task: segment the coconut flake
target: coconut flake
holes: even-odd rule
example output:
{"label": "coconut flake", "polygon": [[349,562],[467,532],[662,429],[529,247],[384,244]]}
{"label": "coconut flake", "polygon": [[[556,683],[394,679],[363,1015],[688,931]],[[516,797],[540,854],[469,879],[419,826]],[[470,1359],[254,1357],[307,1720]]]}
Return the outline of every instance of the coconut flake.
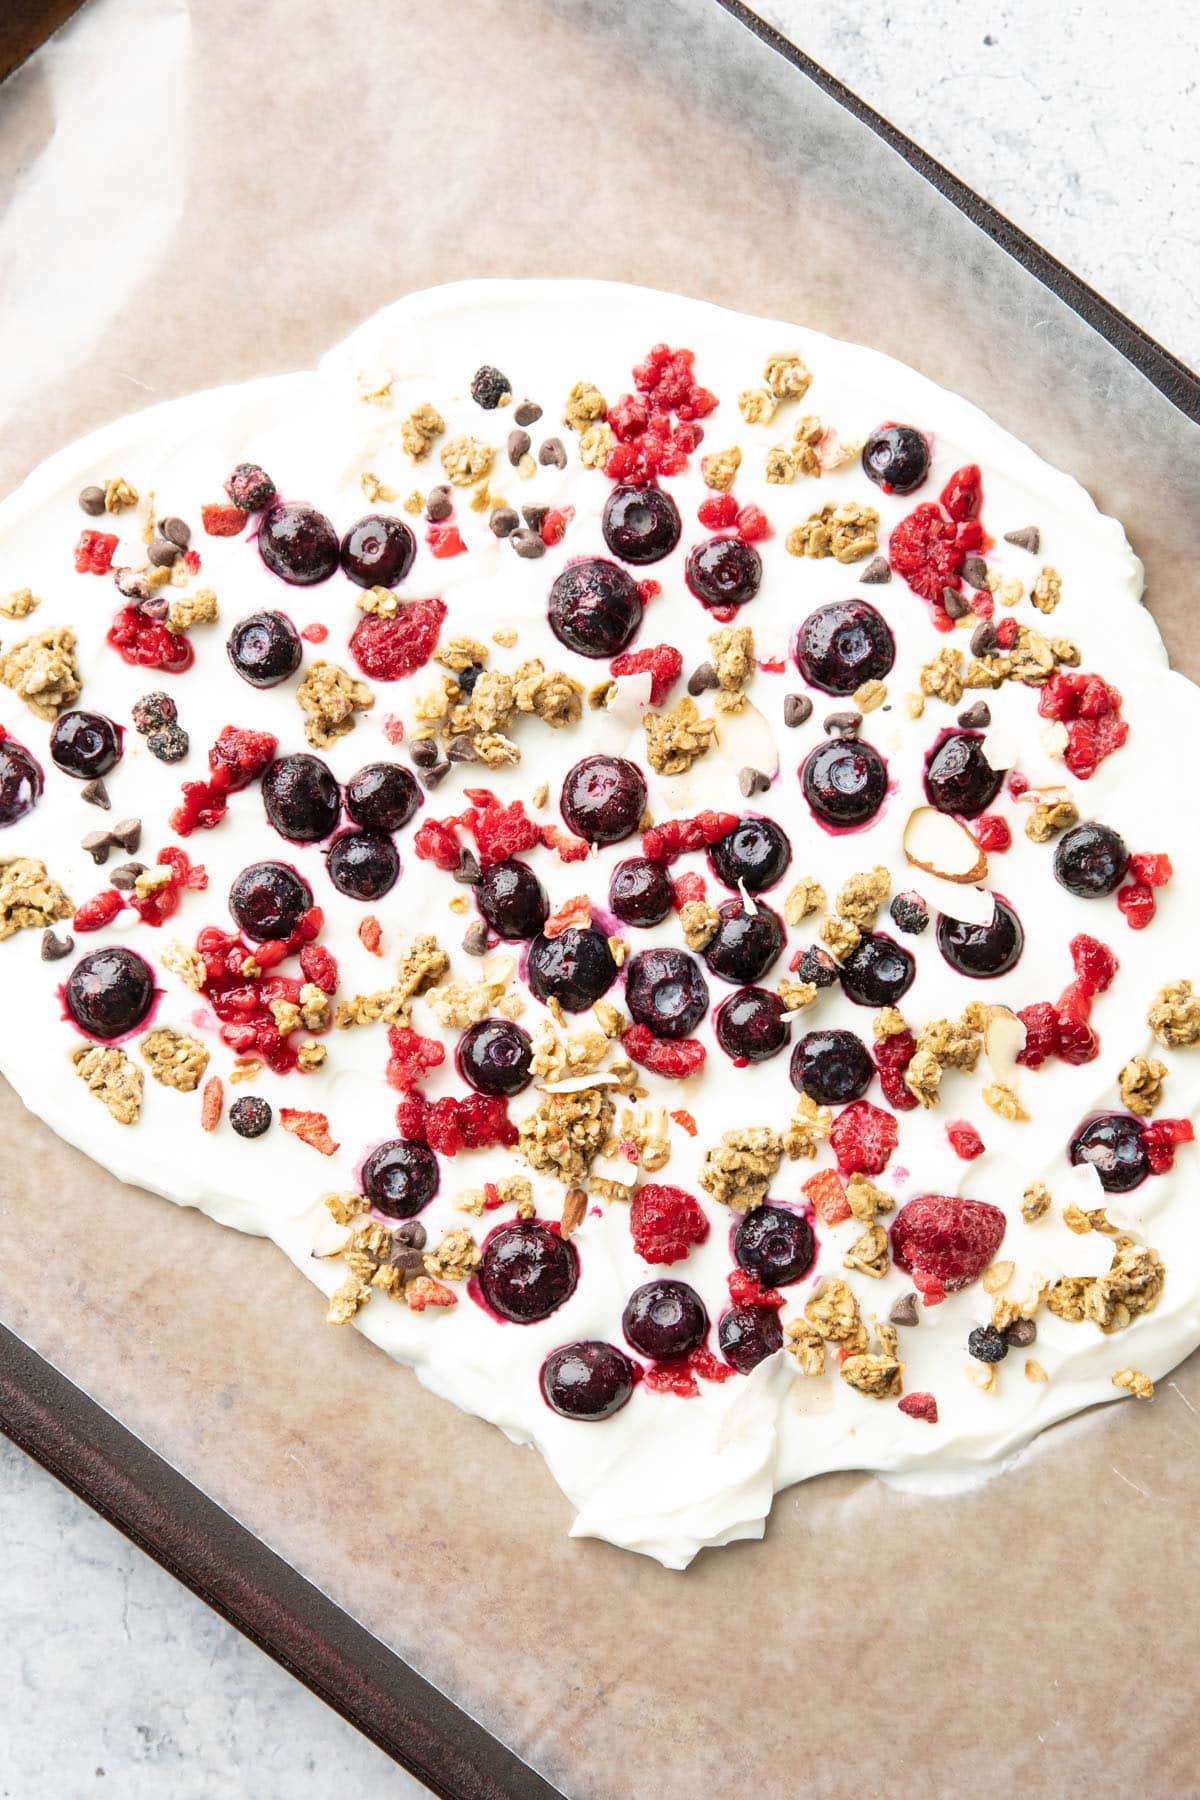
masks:
{"label": "coconut flake", "polygon": [[738,770],[750,767],[770,778],[779,772],[780,760],[777,742],[765,716],[752,702],[746,700],[740,709],[726,712],[718,710],[715,714],[715,740],[721,756]]}

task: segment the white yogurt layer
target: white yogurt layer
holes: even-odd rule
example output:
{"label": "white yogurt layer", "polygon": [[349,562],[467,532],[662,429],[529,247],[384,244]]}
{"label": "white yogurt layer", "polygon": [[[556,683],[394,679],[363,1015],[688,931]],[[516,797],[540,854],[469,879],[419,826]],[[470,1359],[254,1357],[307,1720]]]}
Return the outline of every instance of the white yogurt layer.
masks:
{"label": "white yogurt layer", "polygon": [[[456,492],[456,519],[469,553],[437,562],[423,542],[402,596],[441,595],[449,609],[442,636],[516,628],[515,649],[492,648],[491,667],[536,656],[592,685],[607,669],[561,648],[545,624],[546,594],[568,560],[605,551],[598,522],[611,482],[579,462],[576,438],[559,423],[567,390],[584,378],[614,401],[652,342],[688,345],[721,406],[705,423],[704,451],[742,447],[737,499],[760,503],[772,521],[761,592],[737,620],[754,628],[758,659],[786,657],[793,629],[816,605],[862,593],[887,617],[898,643],[887,708],[868,715],[862,733],[886,758],[894,790],[869,830],[833,837],[813,824],[795,773],[840,701],[818,694],[807,725],[784,729],[784,695],[803,688],[795,670],[756,673],[748,691],[773,728],[782,772],[751,808],[775,815],[791,838],[793,863],[771,904],[803,873],[818,876],[831,898],[849,874],[886,863],[897,889],[934,890],[904,863],[902,827],[922,795],[923,757],[956,710],[932,700],[916,722],[902,704],[944,639],[904,581],[860,589],[862,566],[788,556],[786,532],[823,503],[853,498],[879,510],[881,537],[964,462],[982,466],[990,567],[1031,585],[1043,562],[1062,573],[1062,600],[1048,628],[1082,647],[1083,665],[1120,686],[1131,737],[1084,785],[1043,747],[1034,691],[1015,684],[983,697],[1032,785],[1067,782],[1083,814],[1118,829],[1134,849],[1170,852],[1176,869],[1150,930],[1129,931],[1113,900],[1078,901],[1051,879],[1052,848],[1024,836],[1025,806],[1000,795],[1014,846],[991,860],[990,880],[1025,922],[1025,951],[1009,975],[973,987],[942,960],[931,930],[905,939],[919,970],[901,1009],[915,1028],[978,997],[1015,1008],[1057,996],[1071,979],[1069,938],[1087,930],[1116,950],[1121,972],[1093,1011],[1103,1050],[1093,1064],[1021,1072],[1028,1122],[1002,1121],[979,1098],[988,1072],[946,1074],[941,1107],[902,1114],[898,1153],[881,1183],[901,1202],[918,1193],[964,1194],[1004,1208],[1015,1296],[1054,1276],[1107,1270],[1112,1240],[1068,1231],[1061,1208],[1104,1201],[1093,1173],[1068,1168],[1067,1137],[1092,1110],[1118,1107],[1117,1072],[1134,1053],[1162,1054],[1169,1067],[1163,1113],[1190,1116],[1198,1103],[1200,1052],[1160,1052],[1144,1020],[1161,985],[1195,971],[1191,910],[1200,853],[1183,798],[1200,723],[1197,689],[1170,668],[1153,620],[1140,604],[1141,568],[1118,523],[1098,513],[1087,493],[965,401],[875,351],[670,295],[605,283],[471,282],[411,295],[370,320],[308,373],[199,394],[114,423],[54,456],[0,507],[0,593],[29,586],[43,603],[29,622],[4,622],[4,648],[39,628],[68,621],[77,632],[84,705],[129,725],[131,702],[155,685],[170,688],[192,743],[186,765],[163,767],[130,728],[103,816],[50,764],[47,727],[0,687],[0,721],[47,769],[46,793],[31,815],[0,835],[0,855],[37,855],[78,903],[106,884],[79,839],[131,813],[144,819],[141,861],[174,840],[166,824],[183,779],[204,775],[206,748],[227,723],[273,731],[283,753],[305,749],[296,682],[256,694],[231,671],[224,642],[234,620],[263,607],[330,630],[305,656],[346,663],[358,592],[342,575],[308,590],[280,584],[245,540],[204,537],[199,516],[236,462],[261,461],[285,497],[310,499],[343,531],[367,509],[359,479],[368,470],[402,497],[443,478],[435,456],[415,470],[399,446],[399,424],[417,402],[433,401],[448,424],[498,445],[491,487],[513,506],[543,501],[576,509],[565,540],[538,561],[521,561]],[[497,1324],[459,1288],[456,1307],[418,1314],[379,1296],[357,1318],[360,1330],[437,1392],[539,1450],[578,1512],[574,1528],[683,1568],[701,1547],[761,1535],[775,1490],[829,1469],[859,1468],[942,1483],[999,1464],[1049,1423],[1109,1398],[1122,1365],[1159,1378],[1200,1341],[1195,1151],[1109,1210],[1164,1257],[1168,1278],[1158,1307],[1116,1336],[1039,1311],[1037,1345],[1008,1356],[989,1395],[967,1379],[966,1335],[992,1304],[976,1284],[901,1332],[905,1390],[934,1392],[940,1420],[931,1427],[828,1376],[807,1378],[785,1353],[688,1401],[641,1388],[604,1424],[568,1422],[542,1402],[537,1372],[548,1351],[579,1338],[621,1339],[620,1316],[629,1292],[659,1271],[696,1286],[715,1321],[728,1302],[730,1216],[698,1187],[702,1153],[733,1125],[785,1125],[796,1106],[786,1057],[735,1070],[716,1045],[711,1016],[728,989],[711,977],[705,1073],[685,1083],[646,1078],[654,1099],[696,1115],[697,1138],[676,1127],[663,1179],[701,1197],[713,1225],[706,1243],[668,1271],[650,1270],[633,1249],[625,1206],[595,1204],[576,1238],[582,1277],[566,1305],[537,1325]],[[248,1083],[274,1105],[324,1110],[341,1149],[327,1160],[277,1126],[257,1142],[199,1130],[199,1101],[148,1080],[139,1123],[120,1127],[70,1070],[79,1035],[62,1017],[56,991],[72,964],[41,962],[36,930],[0,945],[4,1006],[0,1067],[30,1109],[113,1173],[241,1230],[271,1237],[324,1294],[340,1284],[342,1264],[313,1257],[331,1238],[322,1195],[350,1188],[365,1150],[395,1133],[383,1026],[330,1034],[325,1069]],[[158,933],[127,912],[76,950],[127,941],[156,964],[167,943],[227,920],[228,886],[247,862],[279,856],[303,870],[323,908],[345,995],[382,987],[413,930],[436,930],[458,978],[479,978],[449,898],[464,891],[411,851],[412,825],[399,835],[402,879],[370,910],[333,892],[319,847],[283,846],[253,790],[234,796],[225,822],[186,841],[211,881]],[[110,582],[73,573],[72,546],[86,524],[121,532],[117,562],[140,562],[142,511],[90,522],[76,505],[81,485],[119,475],[191,524],[222,623],[192,632],[197,663],[183,679],[127,667],[103,641],[118,599]],[[931,476],[915,497],[885,496],[856,461],[819,479],[769,487],[762,462],[806,412],[853,441],[887,419],[915,423],[933,439]],[[494,772],[456,765],[420,816],[461,812],[463,787],[486,785],[508,800],[549,782],[551,819],[566,769],[597,749],[645,758],[642,730],[590,709],[565,732],[521,719],[522,766]],[[636,644],[678,644],[687,670],[705,657],[712,621],[684,586],[683,555],[707,534],[695,517],[706,490],[699,457],[668,483],[685,523],[679,548],[643,573],[659,581]],[[512,411],[481,412],[467,392],[472,372],[492,362],[545,410],[531,435],[564,437],[569,467],[520,481],[503,454]],[[414,702],[439,673],[377,688],[376,707],[325,756],[340,780],[370,760],[400,758],[383,733],[389,714],[414,724]],[[451,1226],[487,1230],[512,1210],[475,1222],[454,1207],[457,1193],[523,1169],[514,1153],[487,1150],[442,1160],[441,1190],[423,1217],[432,1247]],[[734,768],[714,751],[675,781],[648,774],[652,814],[745,809]],[[746,426],[735,403],[776,351],[798,350],[814,374],[808,395],[769,425]],[[541,848],[529,855],[556,906],[585,888],[603,905],[613,864],[637,850],[636,839],[569,866]],[[199,1000],[165,971],[157,1023],[203,1034],[221,1075],[233,1064]],[[819,1256],[808,1278],[787,1290],[786,1324],[861,1232],[855,1221],[818,1231]],[[844,1025],[871,1042],[871,1014],[830,989],[792,1029]],[[912,1283],[893,1268],[881,1282],[850,1275],[866,1319],[882,1318]],[[772,1196],[795,1202],[805,1179],[832,1160],[826,1145],[817,1162],[784,1162]],[[987,1152],[969,1165],[952,1152],[944,1127],[959,1117],[976,1125]],[[1023,1224],[1019,1201],[1030,1181],[1045,1181],[1056,1205],[1036,1226]],[[632,948],[683,942],[677,916],[628,937]],[[355,931],[366,909],[383,923],[385,960],[368,955]],[[450,1055],[425,1086],[429,1098],[463,1090]],[[558,1218],[562,1188],[533,1176],[540,1216]],[[1002,538],[1035,522],[1042,532],[1037,559]],[[419,1000],[413,1024],[454,1045]],[[391,378],[390,401],[364,402],[365,386]],[[813,940],[816,920],[789,932],[788,952]],[[1044,1365],[1046,1384],[1024,1378],[1027,1353]],[[538,1098],[533,1087],[510,1106],[518,1121]],[[534,1030],[542,1010],[530,996],[522,1024]],[[1025,599],[1015,616],[1043,627]]]}

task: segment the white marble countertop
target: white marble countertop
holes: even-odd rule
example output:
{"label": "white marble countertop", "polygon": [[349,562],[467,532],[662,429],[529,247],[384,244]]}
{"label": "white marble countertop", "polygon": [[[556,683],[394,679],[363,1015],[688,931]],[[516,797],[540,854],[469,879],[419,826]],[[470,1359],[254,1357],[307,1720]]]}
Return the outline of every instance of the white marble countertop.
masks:
{"label": "white marble countertop", "polygon": [[[1186,32],[1183,0],[1070,0],[1051,8],[1039,0],[934,0],[919,9],[864,7],[849,0],[759,0],[761,10],[803,47],[1186,361],[1200,367],[1200,307],[1189,272],[1197,262],[1197,160],[1193,117],[1200,76],[1200,38]],[[0,1688],[7,1700],[0,1742],[0,1800],[68,1800],[107,1793],[128,1800],[167,1794],[174,1800],[319,1800],[334,1784],[364,1797],[425,1791],[55,1482],[0,1439]]]}

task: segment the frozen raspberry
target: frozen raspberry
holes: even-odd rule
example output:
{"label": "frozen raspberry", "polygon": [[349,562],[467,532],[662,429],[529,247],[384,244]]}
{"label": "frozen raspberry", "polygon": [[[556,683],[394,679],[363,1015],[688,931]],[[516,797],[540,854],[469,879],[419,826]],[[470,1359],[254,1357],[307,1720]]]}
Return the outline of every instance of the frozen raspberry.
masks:
{"label": "frozen raspberry", "polygon": [[888,558],[893,570],[903,578],[914,591],[940,608],[943,587],[959,587],[962,566],[969,551],[959,543],[957,526],[944,518],[938,506],[929,501],[918,504],[892,531],[888,546]]}
{"label": "frozen raspberry", "polygon": [[686,872],[672,881],[672,905],[676,911],[680,911],[687,903],[704,900],[707,891],[704,877],[695,872]]}
{"label": "frozen raspberry", "polygon": [[119,892],[109,889],[102,891],[81,905],[74,914],[73,923],[75,931],[83,933],[102,929],[109,924],[122,909],[124,902]]}
{"label": "frozen raspberry", "polygon": [[1156,1174],[1166,1173],[1173,1167],[1175,1149],[1181,1143],[1192,1142],[1194,1138],[1194,1129],[1189,1119],[1157,1119],[1146,1124],[1143,1135],[1143,1142],[1151,1170]]}
{"label": "frozen raspberry", "polygon": [[394,681],[413,674],[427,662],[435,649],[446,608],[441,599],[420,599],[401,603],[395,617],[365,614],[349,639],[350,650],[364,674],[375,680]]}
{"label": "frozen raspberry", "polygon": [[917,1391],[905,1395],[898,1401],[898,1410],[907,1416],[933,1424],[938,1423],[938,1408],[936,1398],[928,1391]]}
{"label": "frozen raspberry", "polygon": [[385,1075],[389,1084],[403,1092],[407,1092],[423,1079],[430,1068],[440,1066],[445,1060],[445,1047],[440,1041],[423,1037],[409,1027],[393,1027],[388,1030],[389,1058]]}
{"label": "frozen raspberry", "polygon": [[209,768],[215,773],[220,769],[228,769],[230,776],[229,791],[240,791],[261,776],[274,757],[278,744],[277,739],[270,733],[225,726],[208,752]]}
{"label": "frozen raspberry", "polygon": [[1058,1011],[1055,1053],[1063,1061],[1076,1066],[1083,1065],[1096,1059],[1100,1051],[1099,1037],[1084,1017],[1069,1009],[1060,1007]]}
{"label": "frozen raspberry", "polygon": [[114,616],[107,635],[107,641],[129,665],[160,669],[168,673],[180,673],[190,667],[194,659],[194,650],[185,633],[172,633],[164,625],[149,618],[135,606],[120,608]]}
{"label": "frozen raspberry", "polygon": [[874,1046],[872,1054],[880,1075],[880,1083],[885,1097],[894,1109],[906,1111],[914,1109],[918,1103],[916,1098],[905,1084],[904,1073],[916,1049],[916,1043],[911,1033],[906,1030],[878,1041]]}
{"label": "frozen raspberry", "polygon": [[541,829],[525,814],[522,802],[517,800],[503,806],[489,789],[465,789],[465,797],[470,804],[460,822],[474,834],[482,868],[486,868],[534,847],[541,841]]}
{"label": "frozen raspberry", "polygon": [[300,965],[306,980],[328,995],[335,995],[338,985],[338,965],[332,953],[326,947],[313,943],[303,945],[300,951]]}
{"label": "frozen raspberry", "polygon": [[1011,830],[1006,820],[1000,815],[986,813],[974,820],[972,830],[977,842],[984,851],[1001,853],[1008,850],[1012,843]]}
{"label": "frozen raspberry", "polygon": [[171,870],[170,879],[143,898],[132,897],[130,903],[144,922],[153,926],[160,926],[178,910],[182,894],[185,890],[202,891],[208,886],[207,871],[200,865],[193,865],[185,851],[175,846],[169,846],[158,853],[157,865]]}
{"label": "frozen raspberry", "polygon": [[1035,1069],[1041,1067],[1045,1061],[1056,1053],[1058,1044],[1058,1016],[1054,1007],[1047,1002],[1037,1002],[1020,1010],[1017,1015],[1026,1028],[1026,1043],[1015,1059],[1020,1065]]}
{"label": "frozen raspberry", "polygon": [[1173,869],[1169,856],[1159,853],[1134,853],[1129,860],[1129,871],[1134,881],[1152,888],[1163,885],[1172,877]]}
{"label": "frozen raspberry", "polygon": [[731,494],[723,493],[706,498],[699,506],[697,516],[700,523],[712,531],[727,529],[733,526],[738,516],[738,503]]}
{"label": "frozen raspberry", "polygon": [[759,506],[748,504],[738,510],[735,521],[738,536],[743,542],[748,544],[763,540],[771,535],[771,527],[767,516]]}
{"label": "frozen raspberry", "polygon": [[236,505],[205,504],[201,508],[201,517],[203,529],[207,535],[223,537],[237,536],[247,524],[247,513]]}
{"label": "frozen raspberry", "polygon": [[946,1125],[946,1135],[956,1154],[964,1161],[972,1161],[984,1153],[985,1146],[977,1130],[966,1121],[953,1121]]}
{"label": "frozen raspberry", "polygon": [[414,835],[413,846],[415,853],[419,859],[432,861],[437,868],[449,872],[458,869],[462,852],[462,846],[455,832],[451,821],[440,821],[432,818],[424,821]]}
{"label": "frozen raspberry", "polygon": [[898,1138],[898,1127],[893,1115],[863,1100],[856,1100],[840,1113],[831,1130],[830,1141],[836,1157],[838,1169],[843,1176],[858,1172],[871,1176],[881,1173],[895,1150]]}
{"label": "frozen raspberry", "polygon": [[636,1191],[630,1207],[630,1226],[635,1248],[645,1261],[652,1264],[671,1264],[685,1258],[693,1246],[704,1242],[709,1234],[709,1221],[697,1200],[680,1188],[665,1184],[647,1183]]}
{"label": "frozen raspberry", "polygon": [[1005,1217],[1001,1209],[989,1203],[945,1195],[923,1195],[905,1203],[898,1211],[890,1233],[894,1266],[912,1277],[929,1304],[974,1282],[993,1259],[1005,1234]]}
{"label": "frozen raspberry", "polygon": [[615,677],[649,672],[651,677],[650,704],[659,707],[681,674],[683,661],[681,652],[674,646],[664,644],[633,652],[627,651],[614,658],[610,665],[610,672]]}
{"label": "frozen raspberry", "polygon": [[762,1306],[778,1311],[786,1304],[785,1297],[776,1289],[764,1286],[755,1274],[745,1269],[739,1268],[730,1272],[727,1279],[730,1296],[734,1306]]}
{"label": "frozen raspberry", "polygon": [[971,464],[958,469],[950,478],[939,497],[941,505],[954,521],[960,522],[978,519],[982,508],[983,498],[981,471],[977,465]]}
{"label": "frozen raspberry", "polygon": [[1142,930],[1152,921],[1156,911],[1156,900],[1151,888],[1139,882],[1133,882],[1119,889],[1117,893],[1117,904],[1131,929]]}
{"label": "frozen raspberry", "polygon": [[803,1191],[809,1200],[818,1218],[826,1225],[834,1225],[852,1216],[844,1185],[838,1174],[832,1170],[823,1170],[803,1182]]}
{"label": "frozen raspberry", "polygon": [[75,568],[77,572],[101,575],[110,571],[113,556],[119,541],[117,535],[84,529],[75,548]]}
{"label": "frozen raspberry", "polygon": [[880,1086],[884,1097],[893,1109],[899,1111],[914,1110],[919,1103],[916,1097],[906,1084],[903,1070],[890,1067],[882,1067],[879,1072]]}
{"label": "frozen raspberry", "polygon": [[403,1096],[396,1109],[396,1120],[397,1130],[404,1139],[419,1143],[426,1143],[426,1120],[430,1105],[419,1092],[411,1091]]}
{"label": "frozen raspberry", "polygon": [[695,1038],[668,1040],[657,1037],[644,1024],[633,1024],[621,1039],[622,1048],[631,1060],[653,1073],[672,1079],[686,1079],[699,1071],[705,1062],[706,1052],[704,1045]]}
{"label": "frozen raspberry", "polygon": [[1079,985],[1089,996],[1107,991],[1118,969],[1117,959],[1111,949],[1087,934],[1079,934],[1070,941],[1070,952]]}

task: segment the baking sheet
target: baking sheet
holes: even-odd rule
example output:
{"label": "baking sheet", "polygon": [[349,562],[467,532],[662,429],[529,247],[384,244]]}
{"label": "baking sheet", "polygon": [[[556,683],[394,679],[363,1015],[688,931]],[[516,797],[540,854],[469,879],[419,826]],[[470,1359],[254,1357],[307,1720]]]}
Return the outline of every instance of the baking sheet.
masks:
{"label": "baking sheet", "polygon": [[[705,1555],[682,1577],[598,1543],[567,1541],[569,1509],[536,1459],[437,1401],[353,1335],[324,1329],[321,1303],[272,1250],[112,1181],[27,1118],[7,1090],[1,1101],[0,1312],[19,1333],[550,1778],[576,1797],[806,1790],[835,1798],[916,1784],[939,1795],[1014,1785],[1031,1794],[1193,1791],[1194,1538],[1188,1514],[1200,1443],[1200,1364],[1193,1358],[1146,1407],[1123,1406],[1058,1430],[984,1491],[943,1502],[910,1499],[861,1476],[833,1476],[780,1495],[765,1542]],[[335,22],[320,4],[96,0],[0,92],[0,163],[21,172],[0,225],[0,488],[64,440],[122,411],[203,385],[306,365],[357,320],[405,289],[472,274],[603,275],[681,290],[877,344],[982,404],[1122,516],[1147,567],[1149,594],[1178,665],[1200,674],[1200,635],[1191,624],[1200,434],[1110,348],[876,141],[705,0],[495,0],[364,2]]]}

